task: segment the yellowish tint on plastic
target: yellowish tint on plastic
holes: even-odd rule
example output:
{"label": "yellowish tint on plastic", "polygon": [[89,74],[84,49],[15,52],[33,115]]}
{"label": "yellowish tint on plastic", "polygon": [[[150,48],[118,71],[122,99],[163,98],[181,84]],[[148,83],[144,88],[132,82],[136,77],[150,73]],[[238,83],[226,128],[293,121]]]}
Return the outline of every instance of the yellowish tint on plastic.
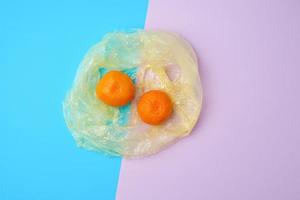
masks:
{"label": "yellowish tint on plastic", "polygon": [[[181,37],[177,34],[159,31],[145,31],[139,30],[137,31],[128,33],[122,32],[115,32],[107,34],[100,43],[96,45],[90,50],[81,64],[72,88],[66,97],[64,104],[64,112],[65,120],[78,145],[82,147],[97,151],[104,152],[110,155],[120,155],[128,158],[144,156],[154,154],[173,143],[178,139],[187,135],[191,132],[198,119],[200,113],[202,101],[202,89],[198,71],[198,67],[196,55],[190,45]],[[129,122],[126,126],[118,124],[119,112],[118,108],[111,107],[98,100],[95,95],[95,86],[100,77],[98,72],[99,68],[104,66],[109,70],[113,69],[122,70],[134,67],[138,67],[136,75],[136,96],[132,103],[129,118]],[[168,93],[174,104],[174,111],[170,119],[158,126],[147,125],[139,119],[137,111],[137,101],[143,93],[153,89],[159,89]]]}

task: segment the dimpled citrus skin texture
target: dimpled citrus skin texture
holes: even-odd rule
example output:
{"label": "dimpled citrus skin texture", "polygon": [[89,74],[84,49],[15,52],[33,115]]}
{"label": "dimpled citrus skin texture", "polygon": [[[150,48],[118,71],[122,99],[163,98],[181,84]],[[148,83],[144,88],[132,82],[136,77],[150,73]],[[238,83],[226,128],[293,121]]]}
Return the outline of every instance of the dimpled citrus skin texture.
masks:
{"label": "dimpled citrus skin texture", "polygon": [[173,107],[172,102],[170,98],[165,92],[158,90],[151,90],[151,91],[144,93],[141,97],[138,103],[138,113],[140,117],[144,122],[149,124],[152,125],[158,125],[162,123],[169,118],[172,113],[173,109]]}
{"label": "dimpled citrus skin texture", "polygon": [[97,97],[105,103],[111,106],[122,106],[127,104],[134,98],[135,88],[133,83],[129,76],[119,71],[111,71],[109,72],[103,76],[104,77],[98,81],[96,88],[96,93]]}

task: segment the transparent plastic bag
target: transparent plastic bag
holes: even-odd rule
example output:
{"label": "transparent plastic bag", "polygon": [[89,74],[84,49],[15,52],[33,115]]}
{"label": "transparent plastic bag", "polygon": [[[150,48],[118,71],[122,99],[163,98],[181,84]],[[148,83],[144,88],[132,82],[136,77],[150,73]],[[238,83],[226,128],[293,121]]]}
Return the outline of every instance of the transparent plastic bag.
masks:
{"label": "transparent plastic bag", "polygon": [[[73,86],[66,96],[63,105],[63,110],[66,123],[78,145],[85,148],[96,151],[103,152],[109,155],[122,156],[129,158],[134,157],[139,157],[154,154],[173,143],[178,139],[188,135],[192,130],[199,116],[202,103],[202,89],[199,75],[196,55],[190,45],[182,38],[177,34],[159,31],[148,31],[138,30],[133,32],[113,32],[108,34],[97,44],[91,48],[80,65]],[[136,92],[134,100],[129,104],[119,108],[106,105],[97,98],[95,92],[96,84],[101,78],[103,74],[111,70],[120,70],[129,75],[134,81],[136,88]],[[137,111],[137,101],[143,93],[153,89],[159,89],[165,91],[171,98],[173,103],[174,109],[172,116],[167,121],[160,125],[154,126],[146,124],[140,120]]]}

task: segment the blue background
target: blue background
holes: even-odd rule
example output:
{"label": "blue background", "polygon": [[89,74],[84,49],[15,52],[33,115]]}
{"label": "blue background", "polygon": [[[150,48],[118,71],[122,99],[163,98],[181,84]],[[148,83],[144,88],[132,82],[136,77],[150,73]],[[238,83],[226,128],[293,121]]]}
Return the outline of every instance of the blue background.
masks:
{"label": "blue background", "polygon": [[106,32],[122,29],[135,28],[143,28],[148,4],[147,0],[131,1],[70,1],[6,1],[0,0],[0,114],[0,200],[13,199],[73,199],[114,199],[116,191],[121,158],[108,158],[96,153],[77,148],[73,139],[64,122],[62,111],[62,102],[67,91],[71,86],[77,67],[87,51],[92,45],[99,41]]}

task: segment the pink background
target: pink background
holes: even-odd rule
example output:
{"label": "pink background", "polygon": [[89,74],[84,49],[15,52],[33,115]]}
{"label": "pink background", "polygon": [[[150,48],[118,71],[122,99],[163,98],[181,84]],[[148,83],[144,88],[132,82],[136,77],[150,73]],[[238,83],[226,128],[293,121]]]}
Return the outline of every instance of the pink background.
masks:
{"label": "pink background", "polygon": [[162,29],[180,33],[191,42],[198,54],[200,64],[199,68],[204,88],[204,106],[198,123],[191,136],[184,139],[168,149],[154,156],[136,160],[123,160],[121,170],[117,196],[118,200],[164,200],[168,199],[177,200],[181,199],[192,200],[196,199],[211,200],[239,200],[268,199],[277,200],[281,199],[294,200],[300,199],[300,89],[300,1],[286,0],[264,1],[254,0],[204,0],[197,1],[187,0],[174,1],[168,0],[154,0],[149,3],[146,29]]}

